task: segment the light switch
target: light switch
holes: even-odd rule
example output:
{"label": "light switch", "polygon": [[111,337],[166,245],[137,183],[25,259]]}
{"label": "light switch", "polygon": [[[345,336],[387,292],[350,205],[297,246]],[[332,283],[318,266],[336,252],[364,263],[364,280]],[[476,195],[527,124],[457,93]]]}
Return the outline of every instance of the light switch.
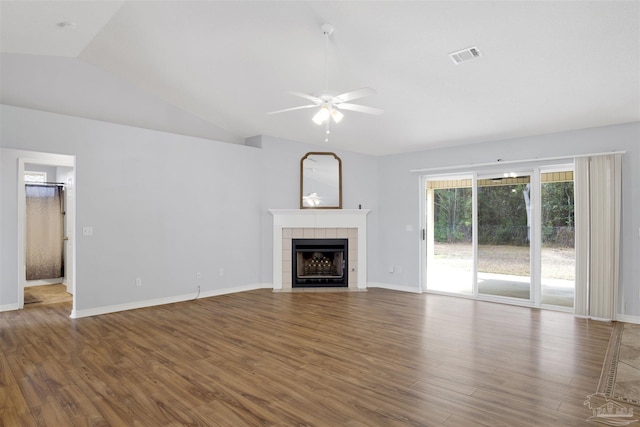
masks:
{"label": "light switch", "polygon": [[83,232],[83,236],[92,236],[93,234],[93,230],[92,226],[84,226],[82,230]]}

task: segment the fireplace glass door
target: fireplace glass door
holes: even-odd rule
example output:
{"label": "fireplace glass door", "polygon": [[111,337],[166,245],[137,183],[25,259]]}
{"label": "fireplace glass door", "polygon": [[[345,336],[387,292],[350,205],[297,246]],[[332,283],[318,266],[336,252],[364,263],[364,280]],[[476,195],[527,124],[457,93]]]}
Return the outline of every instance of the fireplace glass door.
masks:
{"label": "fireplace glass door", "polygon": [[348,287],[347,277],[348,267],[348,239],[292,239],[292,287]]}

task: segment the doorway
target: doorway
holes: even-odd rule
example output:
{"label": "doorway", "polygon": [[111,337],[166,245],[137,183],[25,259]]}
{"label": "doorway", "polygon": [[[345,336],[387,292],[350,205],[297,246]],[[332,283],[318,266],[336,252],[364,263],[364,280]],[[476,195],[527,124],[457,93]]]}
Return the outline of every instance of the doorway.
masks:
{"label": "doorway", "polygon": [[19,263],[18,308],[32,307],[49,303],[75,301],[75,158],[72,156],[38,153],[38,157],[28,158],[19,158],[18,173],[18,259]]}

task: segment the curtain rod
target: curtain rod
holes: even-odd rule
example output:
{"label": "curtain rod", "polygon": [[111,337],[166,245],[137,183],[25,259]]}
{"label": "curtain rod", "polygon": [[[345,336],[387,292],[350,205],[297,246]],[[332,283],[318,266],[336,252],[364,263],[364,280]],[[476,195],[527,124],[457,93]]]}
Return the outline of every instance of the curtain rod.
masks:
{"label": "curtain rod", "polygon": [[473,167],[480,167],[510,164],[514,164],[532,162],[575,159],[576,158],[614,154],[625,154],[627,151],[613,151],[607,152],[585,154],[561,156],[518,160],[506,160],[508,161],[499,160],[492,162],[451,166],[417,169],[410,170],[411,173],[452,170],[457,169],[461,169]]}
{"label": "curtain rod", "polygon": [[66,186],[66,184],[65,183],[51,182],[25,182],[25,185],[31,185],[50,186]]}

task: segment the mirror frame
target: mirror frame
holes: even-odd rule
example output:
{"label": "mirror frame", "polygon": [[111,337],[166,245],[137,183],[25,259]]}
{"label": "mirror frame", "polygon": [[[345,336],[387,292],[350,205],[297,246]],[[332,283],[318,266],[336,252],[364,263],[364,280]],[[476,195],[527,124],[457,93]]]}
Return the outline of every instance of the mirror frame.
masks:
{"label": "mirror frame", "polygon": [[[342,209],[342,176],[341,159],[335,153],[331,152],[308,152],[301,158],[300,163],[300,209]],[[336,159],[338,163],[338,206],[319,206],[318,207],[304,206],[303,200],[304,194],[304,161],[311,156],[330,156]]]}

